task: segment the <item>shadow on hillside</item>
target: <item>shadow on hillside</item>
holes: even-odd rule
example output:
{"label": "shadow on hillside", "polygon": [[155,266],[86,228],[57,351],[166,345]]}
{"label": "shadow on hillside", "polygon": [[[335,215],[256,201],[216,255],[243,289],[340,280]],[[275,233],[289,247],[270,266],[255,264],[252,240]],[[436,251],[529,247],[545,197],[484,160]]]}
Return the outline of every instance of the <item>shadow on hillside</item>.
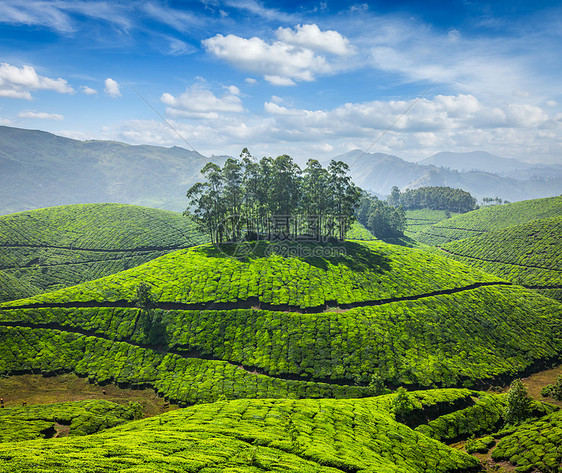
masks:
{"label": "shadow on hillside", "polygon": [[381,239],[380,240],[386,243],[396,245],[402,246],[410,248],[414,248],[419,246],[419,242],[409,237],[405,236],[400,237],[379,238]]}
{"label": "shadow on hillside", "polygon": [[200,248],[199,251],[207,256],[215,258],[234,258],[244,263],[248,263],[257,259],[275,255],[287,258],[296,258],[313,266],[326,271],[331,266],[346,266],[353,271],[362,272],[366,271],[380,273],[391,270],[391,259],[384,255],[377,252],[364,244],[353,242],[315,243],[301,242],[274,242],[260,241],[258,242],[226,243],[210,245]]}

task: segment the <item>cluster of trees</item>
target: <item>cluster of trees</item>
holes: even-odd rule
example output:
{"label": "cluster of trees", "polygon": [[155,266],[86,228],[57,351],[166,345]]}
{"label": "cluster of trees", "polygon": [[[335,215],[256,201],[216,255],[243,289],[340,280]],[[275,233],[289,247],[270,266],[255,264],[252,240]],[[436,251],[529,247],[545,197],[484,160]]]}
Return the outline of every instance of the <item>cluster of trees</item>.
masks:
{"label": "cluster of trees", "polygon": [[363,225],[377,238],[382,238],[402,236],[406,226],[406,215],[402,206],[394,207],[376,197],[364,193],[361,199],[356,214],[358,221]]}
{"label": "cluster of trees", "polygon": [[502,200],[502,199],[496,196],[497,197],[483,197],[482,200],[483,205],[495,205],[508,204],[511,202],[507,200]]}
{"label": "cluster of trees", "polygon": [[404,192],[400,192],[399,188],[394,186],[388,199],[389,204],[395,207],[401,205],[407,210],[413,210],[420,209],[443,210],[462,213],[468,212],[477,208],[476,203],[476,199],[471,196],[471,194],[461,189],[457,189],[437,186],[431,187],[423,187],[416,189],[409,189]]}
{"label": "cluster of trees", "polygon": [[208,164],[201,170],[206,181],[196,183],[187,191],[190,207],[187,212],[211,238],[214,243],[233,241],[265,239],[295,239],[321,241],[333,238],[343,240],[354,219],[354,213],[360,198],[360,189],[353,184],[348,174],[349,168],[344,162],[332,160],[326,170],[317,160],[310,159],[303,170],[287,154],[276,158],[264,157],[260,161],[255,160],[245,147],[238,159],[228,158],[222,167],[213,163]]}

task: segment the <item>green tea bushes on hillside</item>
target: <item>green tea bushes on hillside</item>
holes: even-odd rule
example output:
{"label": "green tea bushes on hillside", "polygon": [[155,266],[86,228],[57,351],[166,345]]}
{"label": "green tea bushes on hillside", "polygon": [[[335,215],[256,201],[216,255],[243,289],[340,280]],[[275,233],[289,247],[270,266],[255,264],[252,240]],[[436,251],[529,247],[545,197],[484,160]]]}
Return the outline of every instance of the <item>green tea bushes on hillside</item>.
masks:
{"label": "green tea bushes on hillside", "polygon": [[77,249],[120,250],[160,247],[194,246],[205,241],[196,230],[193,222],[179,213],[123,204],[75,204],[16,213],[0,217],[0,245],[5,246],[15,245],[52,246]]}
{"label": "green tea bushes on hillside", "polygon": [[354,240],[371,241],[376,240],[376,237],[359,222],[354,222],[351,226],[346,235],[346,240]]}
{"label": "green tea bushes on hillside", "polygon": [[216,311],[171,311],[162,313],[163,323],[168,329],[168,343],[180,349],[193,350],[237,363],[257,367],[273,376],[298,376],[339,381],[368,383],[371,375],[376,373],[387,383],[394,385],[408,384],[453,386],[463,382],[469,383],[502,375],[509,376],[522,371],[538,360],[559,356],[562,351],[562,304],[518,287],[501,286],[480,288],[451,295],[444,295],[371,307],[358,308],[340,313],[304,314],[246,310]]}
{"label": "green tea bushes on hillside", "polygon": [[[208,245],[178,251],[127,271],[73,287],[4,305],[21,305],[41,303],[66,303],[82,301],[134,301],[136,288],[141,281],[150,284],[158,302],[202,303],[207,302],[234,302],[254,297],[265,303],[305,308],[322,306],[327,303],[336,305],[421,294],[467,286],[475,283],[501,281],[496,277],[468,267],[443,256],[376,241],[372,242],[346,242],[341,246],[324,248],[329,256],[289,256],[276,254],[279,245],[262,242],[256,244],[251,255],[243,259],[230,258],[225,252],[237,250],[234,245],[224,245],[221,249]],[[295,245],[295,251],[324,249],[317,245]],[[344,255],[328,253],[339,249],[346,251]]]}
{"label": "green tea bushes on hillside", "polygon": [[487,231],[498,230],[550,217],[562,216],[562,196],[517,202],[506,205],[487,207],[464,214],[455,216],[450,219],[440,222],[417,234],[416,239],[428,245],[443,245],[451,241],[477,236]]}
{"label": "green tea bushes on hillside", "polygon": [[519,284],[529,286],[562,286],[562,217],[552,217],[497,231],[488,232],[481,236],[455,241],[443,246],[443,249],[456,259]]}
{"label": "green tea bushes on hillside", "polygon": [[[206,241],[188,218],[172,212],[118,204],[85,204],[49,208],[14,214],[0,217],[0,270],[20,281],[23,287],[27,284],[37,287],[41,292],[54,290],[119,272],[144,263],[178,248],[186,248]],[[10,299],[7,294],[0,294],[0,301],[24,297],[23,292]]]}
{"label": "green tea bushes on hillside", "polygon": [[430,226],[459,214],[457,213],[440,210],[421,209],[419,210],[406,210],[406,228],[405,233],[407,236],[414,237],[416,233],[428,229]]}
{"label": "green tea bushes on hillside", "polygon": [[26,281],[22,281],[16,277],[4,271],[0,270],[0,302],[19,299],[29,297],[41,293],[42,291]]}
{"label": "green tea bushes on hillside", "polygon": [[309,473],[322,471],[328,473],[346,472],[369,473],[439,473],[470,470],[478,467],[478,460],[427,437],[397,422],[387,413],[378,409],[376,399],[358,400],[245,400],[199,405],[118,427],[112,430],[87,437],[0,445],[0,471],[7,471],[15,466],[23,470],[37,464],[44,471],[87,468],[94,464],[103,471],[198,471],[208,473],[222,471],[256,473],[260,471]]}
{"label": "green tea bushes on hillside", "polygon": [[72,371],[81,376],[87,376],[91,381],[101,384],[112,382],[126,386],[151,386],[160,394],[176,402],[185,403],[211,402],[221,398],[233,399],[240,398],[360,397],[371,394],[367,388],[358,386],[343,386],[304,381],[277,379],[251,372],[227,362],[195,358],[185,358],[179,355],[140,347],[122,342],[115,342],[97,337],[88,337],[52,329],[0,327],[0,374],[12,374],[18,372],[40,372],[47,374]]}
{"label": "green tea bushes on hillside", "polygon": [[538,471],[546,473],[562,471],[562,410],[536,420],[529,421],[519,426],[510,434],[500,439],[496,447],[492,452],[492,458],[497,461],[507,460],[517,466],[517,471],[524,472],[531,472]]}
{"label": "green tea bushes on hillside", "polygon": [[56,432],[55,423],[69,426],[68,435],[88,435],[121,424],[129,420],[133,420],[139,416],[140,405],[132,403],[128,406],[124,406],[103,400],[80,401],[19,407],[8,407],[0,410],[0,442],[12,442],[53,436]]}
{"label": "green tea bushes on hillside", "polygon": [[[353,309],[342,312],[329,312],[313,314],[249,309],[215,310],[153,310],[152,318],[163,328],[158,349],[185,353],[190,356],[207,357],[257,369],[271,376],[322,381],[327,380],[348,384],[358,383],[365,392],[373,375],[377,375],[388,385],[453,386],[501,376],[512,376],[541,360],[554,358],[562,354],[562,304],[520,287],[506,286],[490,286],[450,294]],[[48,324],[70,332],[74,331],[142,345],[149,343],[146,330],[141,322],[142,313],[139,309],[121,308],[32,308],[0,311],[0,322],[7,324],[37,325]]]}

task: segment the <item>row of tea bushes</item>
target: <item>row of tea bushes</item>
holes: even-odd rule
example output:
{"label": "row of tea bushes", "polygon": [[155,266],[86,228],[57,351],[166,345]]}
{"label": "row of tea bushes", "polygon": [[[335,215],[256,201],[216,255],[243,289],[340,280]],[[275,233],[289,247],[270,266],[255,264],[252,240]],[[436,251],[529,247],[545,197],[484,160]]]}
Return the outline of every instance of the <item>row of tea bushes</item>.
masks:
{"label": "row of tea bushes", "polygon": [[[21,282],[21,291],[0,291],[0,302],[18,299],[40,292],[52,291],[109,275],[140,265],[179,248],[185,248],[207,242],[207,238],[197,231],[193,222],[178,213],[121,204],[85,204],[48,208],[19,213],[0,217],[0,270]],[[38,289],[33,292],[25,291],[27,284]]]}
{"label": "row of tea bushes", "polygon": [[[44,303],[68,303],[82,301],[101,301],[135,300],[136,289],[141,281],[150,285],[159,302],[205,303],[214,302],[234,302],[256,297],[263,303],[301,307],[317,307],[332,301],[337,305],[424,294],[436,291],[465,287],[477,283],[501,281],[496,277],[468,267],[446,257],[376,241],[372,242],[346,242],[341,249],[345,249],[345,255],[297,257],[266,254],[276,247],[274,243],[260,242],[255,245],[255,254],[243,259],[229,257],[215,247],[208,245],[178,251],[164,256],[131,270],[62,290],[11,303],[17,305]],[[301,252],[307,246],[293,246]],[[319,246],[308,246],[311,251]]]}
{"label": "row of tea bushes", "polygon": [[206,239],[197,231],[194,222],[178,213],[162,210],[122,204],[75,204],[21,212],[0,217],[0,246],[50,246],[68,248],[97,250],[125,250],[160,247],[185,247],[203,243]]}
{"label": "row of tea bushes", "polygon": [[430,245],[442,245],[450,241],[473,237],[488,231],[504,229],[512,226],[521,225],[536,220],[562,215],[562,196],[517,202],[509,204],[482,208],[478,210],[459,215],[435,224],[416,235],[416,239],[423,243]]}
{"label": "row of tea bushes", "polygon": [[459,214],[441,210],[420,209],[416,210],[406,210],[406,225],[405,234],[415,238],[415,234],[421,231],[427,230],[430,226]]}
{"label": "row of tea bushes", "polygon": [[513,432],[500,439],[496,447],[492,452],[492,458],[496,461],[508,461],[517,466],[516,471],[525,473],[537,471],[547,473],[562,471],[562,411],[558,411],[536,420],[529,421],[517,427]]}
{"label": "row of tea bushes", "polygon": [[81,376],[86,376],[93,382],[101,384],[113,382],[126,386],[151,386],[160,394],[176,402],[187,404],[214,401],[221,398],[233,399],[240,398],[362,397],[372,393],[367,387],[338,385],[305,381],[280,379],[254,373],[226,362],[194,358],[185,358],[179,355],[143,348],[123,342],[115,342],[97,337],[87,337],[72,333],[49,329],[0,327],[0,374],[12,374],[20,372],[40,372],[47,374],[72,371]]}
{"label": "row of tea bushes", "polygon": [[68,435],[85,435],[95,433],[139,417],[140,405],[132,403],[128,406],[124,406],[104,400],[87,400],[52,404],[15,407],[7,407],[0,410],[0,442],[12,442],[49,437],[56,433],[55,423],[69,426]]}
{"label": "row of tea bushes", "polygon": [[455,241],[444,245],[443,249],[449,253],[452,258],[509,280],[517,284],[534,287],[539,286],[555,286],[562,287],[562,246],[559,241],[562,233],[562,217],[552,217],[499,231],[488,232],[481,236]]}
{"label": "row of tea bushes", "polygon": [[234,364],[257,368],[262,372],[275,376],[365,385],[377,374],[386,385],[453,386],[523,371],[538,360],[555,358],[562,352],[561,329],[562,305],[523,288],[514,286],[489,286],[452,294],[335,312],[308,314],[248,309],[216,310],[154,310],[150,318],[139,309],[123,308],[56,308],[0,310],[0,323],[36,325],[52,324],[54,328],[100,336],[117,341],[128,341],[141,346],[151,343],[148,334],[153,328],[161,331],[155,343],[162,348],[195,356],[224,360]]}
{"label": "row of tea bushes", "polygon": [[195,406],[118,427],[109,432],[80,438],[69,438],[64,444],[45,441],[27,442],[15,445],[0,444],[0,470],[4,471],[16,465],[24,470],[34,464],[45,472],[58,471],[86,469],[93,464],[104,471],[197,471],[206,473],[224,471],[255,473],[262,471],[311,473],[316,472],[337,473],[353,471],[359,473],[439,473],[467,471],[478,467],[478,461],[472,457],[414,431],[395,421],[386,413],[377,409],[376,398],[361,400],[277,400],[267,399],[220,402]]}

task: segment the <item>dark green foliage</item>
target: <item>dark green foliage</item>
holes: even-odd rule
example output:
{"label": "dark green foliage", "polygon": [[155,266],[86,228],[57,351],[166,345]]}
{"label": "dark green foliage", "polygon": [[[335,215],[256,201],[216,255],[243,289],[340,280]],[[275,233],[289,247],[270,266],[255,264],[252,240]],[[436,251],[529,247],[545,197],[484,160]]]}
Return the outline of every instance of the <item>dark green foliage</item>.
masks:
{"label": "dark green foliage", "polygon": [[541,391],[541,395],[545,397],[550,397],[559,401],[562,401],[562,375],[559,375],[555,384],[545,386]]}
{"label": "dark green foliage", "polygon": [[334,473],[345,471],[387,473],[440,473],[462,471],[478,467],[478,460],[424,436],[393,420],[381,405],[378,398],[359,400],[243,400],[199,405],[118,427],[110,431],[83,438],[68,438],[64,443],[43,441],[0,445],[0,471],[8,471],[16,466],[24,471],[34,465],[46,472],[87,469],[94,465],[102,471],[184,471],[257,473],[261,471],[307,473],[319,472]]}
{"label": "dark green foliage", "polygon": [[448,187],[421,187],[416,189],[408,189],[402,193],[397,193],[393,187],[394,194],[391,194],[390,200],[396,206],[401,205],[404,209],[409,210],[423,209],[438,210],[463,213],[476,209],[476,200],[467,192],[460,189],[455,189]]}
{"label": "dark green foliage", "polygon": [[558,411],[536,420],[530,420],[520,425],[509,434],[500,439],[496,447],[492,452],[492,458],[497,461],[507,460],[517,466],[517,471],[526,473],[538,471],[545,473],[562,472],[562,411]]}
{"label": "dark green foliage", "polygon": [[364,194],[357,209],[356,214],[359,221],[365,228],[378,238],[394,237],[403,235],[406,224],[406,219],[403,207],[392,207],[387,203],[378,199],[377,197]]}
{"label": "dark green foliage", "polygon": [[[489,231],[480,236],[450,242],[442,247],[452,258],[509,280],[517,284],[533,287],[542,286],[562,286],[562,246],[559,239],[562,234],[562,216],[543,219],[497,231]],[[552,297],[558,297],[562,300],[559,294],[548,294]]]}
{"label": "dark green foliage", "polygon": [[[139,265],[179,248],[185,248],[206,242],[206,238],[196,231],[194,223],[190,219],[173,212],[119,204],[86,204],[55,207],[24,212],[0,217],[0,301],[19,299],[28,295],[73,285],[119,272]],[[16,280],[20,283],[15,287],[12,280]]]}
{"label": "dark green foliage", "polygon": [[532,407],[532,401],[527,392],[525,387],[520,379],[516,379],[511,384],[508,393],[504,413],[506,423],[511,424],[518,424],[530,416]]}
{"label": "dark green foliage", "polygon": [[0,409],[0,442],[12,442],[53,436],[56,432],[55,423],[69,426],[69,435],[75,436],[92,434],[137,418],[140,407],[137,403],[130,403],[127,407],[104,400],[89,400],[41,405],[33,405],[22,407],[11,407]]}
{"label": "dark green foliage", "polygon": [[397,421],[404,423],[414,410],[416,406],[415,400],[410,396],[405,388],[399,387],[394,396],[392,400],[392,411]]}
{"label": "dark green foliage", "polygon": [[287,154],[274,159],[265,157],[258,161],[253,161],[246,147],[240,155],[241,160],[228,158],[222,168],[214,163],[208,163],[201,172],[206,181],[196,183],[187,192],[190,208],[185,212],[194,218],[200,229],[208,234],[213,242],[251,240],[302,240],[305,235],[309,241],[324,241],[334,238],[343,240],[354,219],[354,212],[360,198],[360,191],[352,182],[348,175],[349,169],[345,163],[332,160],[327,169],[322,168],[319,162],[311,159],[303,171]]}
{"label": "dark green foliage", "polygon": [[488,231],[493,231],[527,223],[536,220],[562,215],[562,196],[518,202],[505,205],[486,207],[461,215],[454,216],[450,219],[445,220],[432,226],[416,235],[416,239],[423,243],[430,245],[443,245],[451,241],[477,236]]}

